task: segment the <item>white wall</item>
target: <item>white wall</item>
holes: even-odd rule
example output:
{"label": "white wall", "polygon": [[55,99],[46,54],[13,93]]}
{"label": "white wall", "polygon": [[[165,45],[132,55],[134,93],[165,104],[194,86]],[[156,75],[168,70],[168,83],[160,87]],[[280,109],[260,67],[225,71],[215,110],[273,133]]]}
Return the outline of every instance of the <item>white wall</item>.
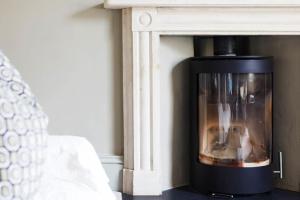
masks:
{"label": "white wall", "polygon": [[103,9],[102,1],[94,0],[28,0],[24,1],[14,0],[0,0],[0,47],[16,66],[32,88],[50,118],[50,134],[68,134],[86,136],[94,145],[99,154],[122,154],[122,87],[121,48],[121,16],[119,11],[107,10]]}

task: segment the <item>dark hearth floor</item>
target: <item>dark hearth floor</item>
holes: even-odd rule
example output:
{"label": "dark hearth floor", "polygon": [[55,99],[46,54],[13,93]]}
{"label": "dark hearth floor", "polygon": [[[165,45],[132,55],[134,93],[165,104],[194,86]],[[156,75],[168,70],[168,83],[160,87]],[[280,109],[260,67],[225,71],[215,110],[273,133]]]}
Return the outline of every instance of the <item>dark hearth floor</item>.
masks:
{"label": "dark hearth floor", "polygon": [[[183,187],[179,188],[173,189],[163,192],[163,195],[159,197],[148,197],[150,196],[145,197],[139,196],[141,197],[134,197],[126,195],[123,195],[123,200],[215,200],[213,199],[220,200],[225,200],[230,198],[218,198],[205,195],[193,192],[192,190],[187,187]],[[282,190],[276,189],[270,193],[266,194],[257,195],[253,196],[241,197],[232,198],[235,200],[300,200],[300,193],[293,192]]]}

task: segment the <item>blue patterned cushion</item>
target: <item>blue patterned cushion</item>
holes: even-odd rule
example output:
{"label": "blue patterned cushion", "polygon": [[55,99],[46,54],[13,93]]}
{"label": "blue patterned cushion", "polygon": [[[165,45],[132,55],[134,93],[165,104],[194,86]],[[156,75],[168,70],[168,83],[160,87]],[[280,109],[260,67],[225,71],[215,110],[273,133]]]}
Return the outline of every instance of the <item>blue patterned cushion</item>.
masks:
{"label": "blue patterned cushion", "polygon": [[44,157],[46,144],[48,119],[37,102],[29,87],[22,79],[18,71],[12,66],[7,58],[0,52],[0,200],[29,200],[34,195],[38,188],[40,178],[42,175],[42,165],[44,161]]}

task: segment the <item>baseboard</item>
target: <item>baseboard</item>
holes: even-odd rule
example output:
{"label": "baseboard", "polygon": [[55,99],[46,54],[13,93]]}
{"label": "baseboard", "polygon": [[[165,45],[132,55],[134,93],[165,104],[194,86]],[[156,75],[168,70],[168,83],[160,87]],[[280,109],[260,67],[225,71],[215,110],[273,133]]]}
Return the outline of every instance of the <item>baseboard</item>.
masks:
{"label": "baseboard", "polygon": [[122,192],[123,172],[123,156],[115,155],[100,155],[100,159],[110,181],[109,183],[112,189],[112,190]]}
{"label": "baseboard", "polygon": [[115,155],[102,155],[101,154],[100,159],[103,164],[122,164],[123,166],[123,156]]}

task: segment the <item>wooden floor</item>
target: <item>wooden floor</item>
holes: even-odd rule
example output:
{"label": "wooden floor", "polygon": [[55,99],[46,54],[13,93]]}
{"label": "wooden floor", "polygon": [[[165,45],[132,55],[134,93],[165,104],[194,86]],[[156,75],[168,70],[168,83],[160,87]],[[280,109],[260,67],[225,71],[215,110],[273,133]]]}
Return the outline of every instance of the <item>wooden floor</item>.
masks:
{"label": "wooden floor", "polygon": [[[123,195],[123,200],[214,200],[212,199],[220,200],[225,199],[229,199],[231,198],[217,197],[213,197],[209,195],[205,195],[197,193],[193,191],[188,187],[181,187],[183,188],[178,188],[170,190],[164,192],[162,196],[158,197],[154,197],[144,196],[135,197],[127,195]],[[232,199],[239,200],[300,200],[300,193],[293,192],[276,189],[268,194],[264,194],[252,196],[235,197]]]}

